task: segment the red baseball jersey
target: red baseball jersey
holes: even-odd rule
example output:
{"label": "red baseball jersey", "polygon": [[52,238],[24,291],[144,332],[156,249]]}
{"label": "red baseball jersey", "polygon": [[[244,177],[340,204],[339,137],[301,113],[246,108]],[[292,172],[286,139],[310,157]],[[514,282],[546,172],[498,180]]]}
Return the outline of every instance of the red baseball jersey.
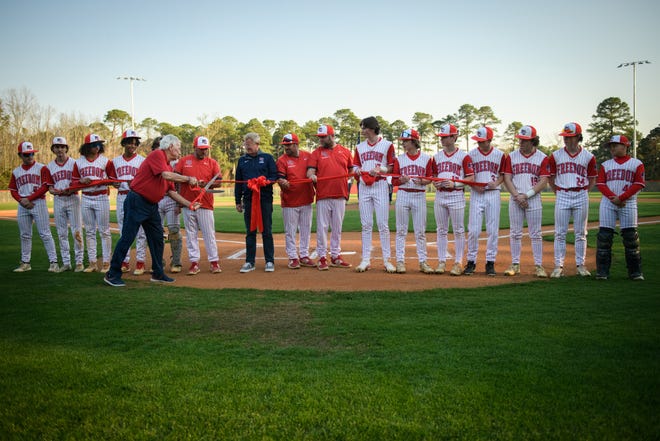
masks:
{"label": "red baseball jersey", "polygon": [[565,148],[558,150],[552,153],[549,159],[550,175],[554,177],[554,182],[555,186],[561,189],[571,189],[582,188],[587,189],[589,185],[589,178],[593,178],[597,177],[595,156],[580,146],[579,151],[574,154],[570,154]]}
{"label": "red baseball jersey", "polygon": [[20,201],[23,197],[31,201],[44,198],[48,188],[48,185],[51,181],[50,173],[47,167],[43,164],[36,162],[30,166],[22,165],[14,169],[10,178],[9,189],[12,196],[16,201]]}
{"label": "red baseball jersey", "polygon": [[475,148],[468,153],[472,160],[472,164],[476,183],[487,183],[496,181],[503,172],[506,154],[499,149],[493,148],[487,153],[483,153],[479,148]]}
{"label": "red baseball jersey", "polygon": [[155,204],[159,202],[169,190],[175,190],[173,182],[165,180],[162,176],[162,172],[173,170],[167,160],[167,156],[164,150],[157,149],[151,152],[145,159],[130,185],[131,189],[150,202]]}
{"label": "red baseball jersey", "polygon": [[316,199],[341,198],[347,199],[349,197],[347,180],[348,173],[352,171],[353,165],[350,151],[337,143],[332,149],[321,147],[317,147],[311,154],[308,167],[316,169],[316,174],[317,178],[333,177],[335,179],[322,180],[316,183]]}
{"label": "red baseball jersey", "polygon": [[[89,161],[85,156],[78,158],[75,162],[72,174],[72,180],[75,184],[82,178],[89,177],[92,181],[108,179],[116,179],[116,175],[113,162],[103,155],[99,155],[95,160]],[[104,191],[109,193],[107,184],[103,185],[86,187],[82,190],[83,194],[90,193],[99,193]]]}
{"label": "red baseball jersey", "polygon": [[[639,160],[628,156],[620,158],[613,158],[604,162],[601,166],[598,172],[597,183],[598,189],[607,197],[616,196],[623,200],[636,201],[636,196],[638,191],[645,187],[645,172],[643,163]],[[621,198],[622,194],[626,196]],[[636,188],[631,187],[636,186]]]}
{"label": "red baseball jersey", "polygon": [[[428,155],[422,152],[419,152],[415,155],[410,155],[406,153],[399,155],[395,160],[393,170],[393,174],[398,175],[428,177],[433,177],[434,173],[434,160]],[[415,184],[412,179],[404,184],[398,183],[395,177],[395,182],[399,187],[399,189],[405,189],[425,191],[426,185]]]}
{"label": "red baseball jersey", "polygon": [[73,169],[76,162],[71,157],[67,157],[67,160],[63,164],[59,164],[56,160],[52,160],[47,166],[51,176],[51,182],[54,188],[58,190],[65,190],[70,187],[72,179]]}
{"label": "red baseball jersey", "polygon": [[[180,159],[176,165],[174,171],[185,176],[191,176],[196,177],[198,181],[209,182],[220,170],[218,162],[208,156],[200,160],[193,153]],[[179,193],[185,198],[192,202],[198,196],[202,190],[199,186],[193,187],[186,183],[181,183]],[[213,193],[205,192],[200,201],[202,208],[213,210],[214,200]]]}
{"label": "red baseball jersey", "polygon": [[519,192],[525,193],[534,187],[538,182],[540,177],[546,177],[550,176],[549,166],[548,165],[549,161],[546,154],[535,148],[534,151],[527,156],[517,150],[513,152],[505,158],[504,173],[512,176],[512,180],[515,187]]}
{"label": "red baseball jersey", "polygon": [[313,202],[315,193],[313,184],[310,182],[294,182],[298,180],[307,179],[306,175],[311,153],[304,151],[299,151],[299,157],[293,157],[285,154],[279,157],[276,163],[278,177],[286,179],[290,182],[290,187],[280,192],[282,207],[297,207],[311,204]]}

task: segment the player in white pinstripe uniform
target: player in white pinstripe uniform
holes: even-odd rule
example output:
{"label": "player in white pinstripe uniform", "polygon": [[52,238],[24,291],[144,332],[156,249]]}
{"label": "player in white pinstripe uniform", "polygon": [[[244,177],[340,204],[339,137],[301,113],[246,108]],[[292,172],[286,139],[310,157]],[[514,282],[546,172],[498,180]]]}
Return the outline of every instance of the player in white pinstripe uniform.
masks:
{"label": "player in white pinstripe uniform", "polygon": [[428,178],[433,177],[435,168],[433,159],[427,154],[420,152],[420,135],[416,130],[408,129],[402,132],[399,139],[403,141],[405,152],[396,158],[393,169],[393,174],[401,176],[393,178],[393,184],[399,186],[395,205],[396,227],[396,273],[406,273],[405,260],[405,246],[409,223],[409,219],[412,214],[413,226],[420,271],[429,274],[435,271],[427,264],[426,225],[427,209],[426,200],[426,186],[432,181]]}
{"label": "player in white pinstripe uniform", "polygon": [[637,230],[637,193],[645,187],[645,172],[643,163],[638,159],[630,157],[627,153],[630,143],[624,135],[613,135],[608,142],[612,155],[612,159],[605,161],[601,166],[598,173],[597,185],[603,196],[600,203],[599,213],[600,225],[597,241],[597,270],[596,279],[605,280],[609,278],[611,262],[611,250],[617,219],[619,220],[629,278],[633,280],[645,280],[642,271],[639,238]]}
{"label": "player in white pinstripe uniform", "polygon": [[483,222],[485,217],[487,237],[486,260],[485,273],[489,276],[496,276],[494,265],[498,249],[498,237],[501,202],[500,197],[500,186],[503,181],[503,168],[506,155],[501,151],[492,146],[493,132],[489,126],[479,127],[476,134],[470,138],[478,142],[478,147],[469,152],[473,164],[475,183],[486,183],[486,187],[476,186],[471,187],[468,229],[468,241],[467,264],[463,273],[467,275],[474,273],[476,266],[476,260],[479,246],[478,242]]}
{"label": "player in white pinstripe uniform", "polygon": [[[97,264],[97,244],[96,233],[99,232],[101,237],[102,255],[103,266],[101,272],[106,273],[110,265],[112,243],[109,220],[110,214],[110,208],[108,184],[104,185],[90,186],[82,189],[82,200],[81,209],[83,221],[85,227],[89,265],[83,272],[94,272],[99,270]],[[112,161],[103,155],[105,141],[95,134],[87,134],[80,150],[81,157],[76,160],[72,174],[72,180],[74,184],[88,185],[98,180],[111,179],[117,179]]]}
{"label": "player in white pinstripe uniform", "polygon": [[543,266],[543,249],[541,229],[542,219],[542,203],[540,193],[547,185],[549,178],[548,159],[546,155],[537,149],[539,138],[534,127],[527,125],[522,127],[516,136],[519,140],[519,148],[507,156],[504,168],[504,182],[511,195],[509,204],[511,264],[504,274],[508,276],[513,276],[520,273],[520,260],[523,229],[523,222],[527,220],[528,230],[532,245],[532,250],[535,266],[535,276],[546,279],[547,274]]}
{"label": "player in white pinstripe uniform", "polygon": [[[136,153],[140,143],[140,138],[135,130],[129,129],[122,133],[121,145],[124,149],[124,153],[112,160],[117,175],[117,179],[123,181],[118,188],[116,200],[116,215],[120,234],[122,230],[124,217],[124,202],[129,191],[131,182],[145,158]],[[141,275],[145,273],[146,244],[146,236],[142,227],[140,227],[137,234],[136,243],[136,265],[133,275]],[[122,272],[126,272],[130,271],[130,251],[126,256],[122,264]]]}
{"label": "player in white pinstripe uniform", "polygon": [[448,244],[449,221],[451,221],[455,242],[455,258],[450,274],[457,277],[463,273],[462,263],[465,246],[465,229],[464,225],[465,207],[464,184],[451,181],[457,179],[471,181],[475,180],[471,157],[464,151],[457,149],[455,144],[459,134],[458,130],[453,124],[444,124],[437,135],[441,138],[442,148],[434,157],[436,177],[441,178],[443,181],[434,181],[436,192],[434,202],[434,212],[436,223],[436,241],[439,264],[434,271],[439,274],[445,273]]}
{"label": "player in white pinstripe uniform", "polygon": [[26,141],[18,144],[18,155],[22,161],[22,165],[14,169],[10,178],[9,189],[12,196],[19,203],[17,217],[21,241],[21,262],[18,268],[14,269],[14,272],[25,272],[31,270],[32,233],[32,222],[36,224],[38,232],[46,250],[50,263],[49,272],[59,272],[56,249],[49,225],[49,216],[46,204],[45,197],[51,177],[47,167],[35,161],[34,154],[39,151],[34,149],[33,144]]}
{"label": "player in white pinstripe uniform", "polygon": [[74,246],[75,272],[81,272],[85,269],[83,265],[84,255],[84,244],[82,227],[81,206],[80,197],[77,190],[69,190],[72,179],[72,174],[75,161],[68,156],[69,147],[65,138],[57,136],[52,140],[51,150],[57,157],[47,165],[50,172],[52,183],[49,187],[50,193],[54,195],[54,216],[59,240],[62,263],[61,271],[72,270],[69,237],[69,227],[72,233]]}
{"label": "player in white pinstripe uniform", "polygon": [[581,126],[575,122],[566,123],[560,136],[564,137],[565,148],[553,152],[549,158],[549,163],[551,178],[550,182],[556,193],[555,211],[554,268],[550,278],[561,278],[564,274],[564,262],[566,254],[566,236],[571,217],[573,217],[573,224],[575,236],[575,259],[577,267],[577,274],[584,277],[592,275],[585,266],[587,226],[589,202],[589,191],[595,183],[597,175],[595,156],[579,145],[583,138]]}
{"label": "player in white pinstripe uniform", "polygon": [[359,179],[359,188],[358,197],[362,230],[362,261],[356,268],[357,273],[367,271],[370,267],[373,225],[373,216],[375,212],[379,233],[385,272],[394,273],[396,269],[389,260],[391,253],[390,235],[388,222],[389,214],[389,188],[386,178],[378,175],[382,173],[391,173],[395,157],[393,144],[379,136],[380,127],[376,117],[369,117],[362,120],[360,126],[365,140],[357,145],[353,160],[356,175]]}

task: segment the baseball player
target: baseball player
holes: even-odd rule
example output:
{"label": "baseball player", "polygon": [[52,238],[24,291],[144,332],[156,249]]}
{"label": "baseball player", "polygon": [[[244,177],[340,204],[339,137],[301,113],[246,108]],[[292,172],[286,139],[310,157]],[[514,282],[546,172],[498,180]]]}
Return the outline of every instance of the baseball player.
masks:
{"label": "baseball player", "polygon": [[[110,209],[109,190],[107,185],[90,186],[83,188],[81,210],[86,232],[87,247],[89,266],[83,270],[88,273],[98,271],[97,260],[97,247],[96,232],[100,233],[101,238],[103,266],[101,272],[105,273],[109,269],[112,245],[109,221]],[[77,184],[88,185],[97,180],[110,179],[116,179],[116,175],[113,162],[103,155],[105,141],[93,133],[86,136],[80,150],[81,157],[76,160],[72,174],[72,183]]]}
{"label": "baseball player", "polygon": [[[181,260],[182,246],[182,236],[180,230],[180,216],[181,208],[179,204],[168,195],[165,195],[158,203],[159,214],[164,224],[168,230],[167,238],[170,245],[171,256],[170,261],[170,273],[180,273],[182,270]],[[152,151],[159,149],[162,136],[158,136],[154,140],[151,147]],[[179,160],[170,161],[170,165],[173,170]],[[178,191],[179,185],[180,184],[176,183],[175,186]]]}
{"label": "baseball player", "polygon": [[485,217],[487,237],[486,261],[485,270],[487,276],[496,276],[494,265],[497,254],[500,211],[501,204],[500,197],[500,186],[503,181],[503,171],[506,154],[492,146],[493,132],[490,127],[484,126],[478,129],[475,135],[470,138],[477,141],[478,147],[469,152],[473,164],[475,183],[487,183],[485,187],[473,186],[471,190],[468,229],[468,243],[467,264],[464,270],[464,274],[469,275],[473,274],[476,268],[476,260],[479,246],[478,242],[483,222]]}
{"label": "baseball player", "polygon": [[536,277],[546,278],[547,274],[543,266],[543,252],[541,228],[542,220],[542,206],[540,193],[547,185],[549,179],[548,160],[547,156],[536,148],[539,144],[539,138],[534,127],[527,125],[522,127],[516,137],[519,141],[519,148],[506,157],[504,168],[504,183],[510,193],[509,213],[510,225],[510,245],[512,262],[504,274],[508,276],[513,276],[520,273],[520,266],[521,244],[524,220],[527,220],[529,234],[532,246]]}
{"label": "baseball player", "polygon": [[599,212],[600,226],[597,238],[597,251],[596,258],[597,270],[596,279],[608,280],[611,263],[611,248],[617,219],[619,220],[629,279],[643,281],[639,240],[637,229],[637,193],[645,187],[645,174],[643,162],[628,155],[627,150],[630,145],[629,139],[622,135],[613,135],[608,143],[612,154],[612,159],[605,161],[598,170],[597,187],[603,195],[600,203]]}
{"label": "baseball player", "polygon": [[[54,195],[54,216],[60,247],[60,252],[62,259],[62,266],[59,271],[68,271],[74,269],[75,272],[81,272],[85,269],[83,265],[84,255],[84,243],[83,239],[80,197],[77,190],[69,190],[72,179],[72,174],[75,161],[68,156],[69,147],[65,138],[57,136],[52,140],[51,151],[57,156],[47,166],[51,176],[51,182],[49,186],[50,193]],[[74,248],[75,269],[71,266],[71,261],[69,237],[69,227],[73,236]]]}
{"label": "baseball player", "polygon": [[472,160],[468,153],[458,149],[455,145],[459,135],[458,129],[453,124],[444,124],[437,135],[441,138],[442,148],[434,157],[435,169],[435,176],[443,180],[433,182],[436,189],[434,204],[434,212],[437,230],[437,250],[439,262],[435,272],[441,274],[445,272],[447,255],[449,222],[451,220],[455,243],[455,258],[450,274],[455,277],[463,274],[463,257],[465,246],[465,229],[464,225],[465,205],[464,184],[453,181],[454,178],[469,181],[474,181],[474,174]]}
{"label": "baseball player", "polygon": [[[124,149],[123,154],[113,159],[112,162],[115,168],[117,179],[123,181],[118,188],[116,202],[116,214],[119,230],[122,231],[124,215],[124,202],[129,191],[130,183],[135,176],[140,166],[144,160],[144,157],[136,153],[140,143],[140,138],[135,130],[130,129],[123,132],[122,136],[121,145]],[[136,242],[136,265],[133,275],[143,275],[145,271],[146,245],[146,236],[141,226],[138,232]],[[130,251],[126,256],[122,264],[122,272],[126,272],[130,271]]]}
{"label": "baseball player", "polygon": [[549,163],[551,179],[550,183],[556,193],[555,211],[554,268],[550,278],[561,278],[564,274],[564,263],[566,252],[566,236],[571,216],[573,221],[575,237],[575,259],[577,267],[577,274],[584,277],[592,275],[585,266],[587,226],[589,202],[589,190],[594,186],[597,176],[595,156],[579,145],[583,138],[580,124],[570,122],[565,125],[563,131],[559,135],[564,138],[565,148],[553,152],[549,159]]}
{"label": "baseball player", "polygon": [[361,133],[365,140],[356,146],[353,162],[355,169],[355,173],[358,178],[359,193],[358,202],[362,227],[362,260],[356,268],[356,272],[366,272],[370,267],[373,225],[373,216],[375,212],[380,238],[384,267],[386,272],[391,273],[397,272],[395,266],[389,261],[391,253],[390,235],[388,223],[389,213],[389,187],[385,176],[380,176],[381,173],[390,173],[394,164],[395,156],[393,144],[379,136],[380,127],[376,118],[372,116],[362,120],[360,124]]}
{"label": "baseball player", "polygon": [[[306,178],[307,170],[311,153],[299,150],[299,138],[294,132],[284,135],[281,143],[284,147],[285,152],[276,162],[278,177],[278,184],[281,189],[280,195],[281,199],[282,214],[285,232],[285,246],[287,255],[289,259],[288,268],[293,269],[298,269],[302,266],[313,267],[317,265],[309,256],[309,245],[311,237],[312,205],[315,193],[313,184],[309,182],[296,182]],[[296,235],[299,231],[299,249],[296,248]]]}
{"label": "baseball player", "polygon": [[[215,235],[214,198],[212,193],[205,192],[199,201],[202,207],[192,211],[189,207],[183,207],[183,214],[188,254],[191,264],[187,275],[195,275],[199,273],[200,250],[198,239],[198,231],[202,232],[203,238],[211,273],[220,273],[218,250]],[[211,145],[205,136],[196,136],[193,141],[194,153],[181,158],[174,168],[175,172],[183,176],[195,177],[200,185],[193,187],[186,183],[181,184],[180,191],[181,196],[191,201],[196,199],[202,190],[199,186],[204,186],[220,173],[218,162],[209,157]],[[210,186],[212,188],[220,185],[220,177]]]}
{"label": "baseball player", "polygon": [[[335,143],[334,128],[330,125],[322,125],[318,128],[316,136],[319,138],[320,144],[312,153],[309,160],[307,175],[316,185],[317,231],[317,252],[319,259],[317,264],[318,270],[323,271],[328,270],[330,266],[341,268],[350,268],[351,264],[344,261],[341,255],[341,235],[346,203],[348,199],[348,186],[346,177],[354,170],[350,151],[344,147]],[[331,228],[330,245],[330,264],[327,260],[328,245],[327,240],[328,228]]]}
{"label": "baseball player", "polygon": [[26,272],[31,270],[32,232],[32,223],[34,222],[46,250],[50,263],[48,271],[56,273],[60,271],[57,261],[57,254],[55,245],[49,225],[49,215],[45,199],[45,194],[48,190],[48,185],[51,179],[48,169],[45,165],[35,161],[34,154],[39,150],[35,150],[32,143],[25,141],[18,144],[18,155],[22,161],[22,165],[14,169],[10,178],[9,189],[12,196],[19,204],[17,214],[17,218],[21,241],[21,263],[13,272]]}
{"label": "baseball player", "polygon": [[412,214],[413,226],[420,271],[427,274],[435,273],[433,269],[427,264],[426,229],[427,206],[426,201],[426,187],[431,181],[428,177],[433,177],[435,168],[433,159],[427,154],[420,152],[420,135],[416,130],[408,129],[402,132],[399,139],[403,141],[405,152],[396,158],[393,167],[393,174],[399,176],[393,178],[393,185],[398,185],[398,191],[395,205],[396,227],[396,273],[406,273],[405,260],[405,244],[408,231],[409,219]]}

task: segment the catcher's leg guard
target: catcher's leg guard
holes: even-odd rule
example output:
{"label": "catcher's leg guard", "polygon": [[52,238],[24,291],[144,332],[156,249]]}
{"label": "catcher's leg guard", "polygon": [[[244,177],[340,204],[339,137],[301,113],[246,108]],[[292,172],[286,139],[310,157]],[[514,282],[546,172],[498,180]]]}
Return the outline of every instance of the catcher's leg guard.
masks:
{"label": "catcher's leg guard", "polygon": [[601,278],[605,278],[609,277],[612,255],[611,251],[613,242],[614,230],[610,228],[600,227],[597,237],[597,246],[596,259],[597,273],[596,277]]}
{"label": "catcher's leg guard", "polygon": [[171,265],[181,265],[182,239],[180,228],[178,226],[167,229],[169,230],[168,237],[172,254],[171,261]]}
{"label": "catcher's leg guard", "polygon": [[639,235],[636,228],[626,228],[621,230],[622,239],[625,251],[626,263],[629,277],[634,279],[642,275]]}

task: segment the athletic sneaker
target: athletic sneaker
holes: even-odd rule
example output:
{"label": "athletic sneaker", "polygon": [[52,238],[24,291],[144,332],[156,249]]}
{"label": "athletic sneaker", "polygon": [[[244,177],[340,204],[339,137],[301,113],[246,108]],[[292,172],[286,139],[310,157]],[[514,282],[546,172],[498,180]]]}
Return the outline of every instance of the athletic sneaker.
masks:
{"label": "athletic sneaker", "polygon": [[341,255],[335,257],[331,257],[331,259],[330,266],[344,268],[350,268],[352,265],[350,263],[346,262],[342,259]]}
{"label": "athletic sneaker", "polygon": [[595,277],[596,280],[608,280],[608,278],[609,278],[607,274],[597,273]]}
{"label": "athletic sneaker", "polygon": [[301,266],[300,260],[296,258],[292,259],[290,259],[287,266],[290,269],[299,269]]}
{"label": "athletic sneaker", "polygon": [[641,273],[637,273],[630,275],[630,278],[635,281],[643,281],[645,280],[643,274]]}
{"label": "athletic sneaker", "polygon": [[591,275],[591,274],[584,265],[578,265],[577,268],[577,274],[583,277],[590,277]]}
{"label": "athletic sneaker", "polygon": [[463,269],[462,265],[458,262],[455,262],[450,272],[450,275],[455,276],[459,276],[463,274]]}
{"label": "athletic sneaker", "polygon": [[180,265],[171,265],[170,272],[173,273],[180,273],[182,270],[182,266]]}
{"label": "athletic sneaker", "polygon": [[130,266],[128,262],[122,262],[121,267],[121,272],[124,273],[129,272],[130,270]]}
{"label": "athletic sneaker", "polygon": [[367,271],[370,267],[370,261],[368,260],[362,260],[355,270],[357,272],[363,272]]}
{"label": "athletic sneaker", "polygon": [[172,278],[171,278],[164,274],[160,276],[151,275],[151,282],[160,283],[172,283],[176,280]]}
{"label": "athletic sneaker", "polygon": [[318,262],[318,270],[323,271],[325,271],[329,269],[329,268],[326,257],[321,257]]}
{"label": "athletic sneaker", "polygon": [[75,267],[74,272],[79,273],[79,272],[83,272],[84,270],[85,269],[83,264],[81,263],[77,263]]}
{"label": "athletic sneaker", "polygon": [[95,261],[91,262],[89,262],[89,265],[83,271],[83,272],[88,273],[97,272],[98,270],[97,262]]}
{"label": "athletic sneaker", "polygon": [[57,273],[61,272],[60,271],[60,269],[57,263],[58,262],[51,262],[49,267],[48,272]]}
{"label": "athletic sneaker", "polygon": [[22,262],[21,263],[17,268],[12,271],[15,272],[26,272],[31,270],[31,266],[30,263],[26,263]]}
{"label": "athletic sneaker", "polygon": [[401,274],[406,273],[406,269],[405,264],[403,261],[398,261],[396,264],[396,273],[397,273]]}
{"label": "athletic sneaker", "polygon": [[109,271],[110,267],[110,263],[108,262],[103,262],[102,266],[101,273],[107,273]]}
{"label": "athletic sneaker", "polygon": [[505,270],[504,275],[507,276],[515,276],[516,274],[520,274],[520,265],[517,263],[513,263]]}
{"label": "athletic sneaker", "polygon": [[121,287],[125,286],[125,282],[120,278],[118,277],[114,277],[110,278],[107,273],[104,277],[104,282],[109,285],[115,287]]}
{"label": "athletic sneaker", "polygon": [[249,262],[245,262],[239,271],[241,273],[247,273],[255,270],[255,265]]}
{"label": "athletic sneaker", "polygon": [[273,262],[266,262],[264,270],[266,272],[274,272],[275,270],[275,266]]}
{"label": "athletic sneaker", "polygon": [[316,267],[316,263],[309,257],[305,256],[307,257],[302,257],[300,260],[300,265],[306,267]]}
{"label": "athletic sneaker", "polygon": [[140,261],[139,260],[136,264],[136,267],[133,273],[133,274],[137,276],[142,275],[145,273],[145,263]]}
{"label": "athletic sneaker", "polygon": [[211,273],[215,274],[223,272],[222,271],[220,267],[218,261],[214,261],[210,263],[211,267],[210,269]]}
{"label": "athletic sneaker", "polygon": [[463,274],[467,275],[471,275],[475,272],[476,268],[475,262],[473,261],[468,261],[463,271]]}
{"label": "athletic sneaker", "polygon": [[539,278],[547,278],[548,276],[547,272],[545,270],[542,265],[537,265],[535,268],[535,276]]}
{"label": "athletic sneaker", "polygon": [[494,262],[492,261],[487,261],[486,264],[485,268],[485,272],[487,276],[495,276],[496,274],[494,267]]}
{"label": "athletic sneaker", "polygon": [[385,261],[384,264],[385,271],[388,273],[394,273],[396,272],[396,268],[395,267],[391,262],[387,261]]}
{"label": "athletic sneaker", "polygon": [[70,271],[72,270],[72,266],[69,264],[65,264],[60,268],[60,272]]}
{"label": "athletic sneaker", "polygon": [[441,274],[445,272],[446,266],[446,262],[442,261],[440,262],[439,262],[434,272],[438,274]]}
{"label": "athletic sneaker", "polygon": [[425,262],[420,262],[419,267],[421,272],[425,274],[431,274],[435,273],[435,271],[428,263],[424,261]]}
{"label": "athletic sneaker", "polygon": [[197,262],[192,262],[187,274],[190,275],[195,275],[199,273],[201,271]]}
{"label": "athletic sneaker", "polygon": [[563,277],[564,273],[563,272],[563,267],[555,267],[552,272],[550,276],[550,278],[559,278]]}

